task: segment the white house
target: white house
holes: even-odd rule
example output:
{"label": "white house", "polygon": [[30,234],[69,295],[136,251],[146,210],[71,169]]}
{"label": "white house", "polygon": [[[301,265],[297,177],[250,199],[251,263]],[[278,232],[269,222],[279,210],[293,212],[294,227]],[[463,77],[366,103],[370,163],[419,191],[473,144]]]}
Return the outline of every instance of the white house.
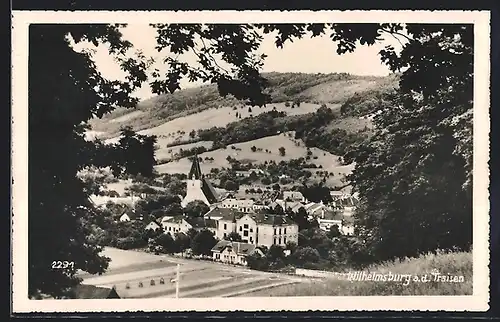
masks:
{"label": "white house", "polygon": [[307,202],[306,198],[305,198],[301,192],[297,191],[284,191],[282,194],[282,198],[279,199],[281,199],[289,201],[296,201],[303,202]]}
{"label": "white house", "polygon": [[266,205],[256,202],[252,199],[237,199],[231,196],[231,197],[226,198],[214,205],[220,208],[228,208],[235,209],[241,212],[247,213],[251,213],[262,209],[269,209]]}
{"label": "white house", "polygon": [[173,237],[175,237],[175,234],[181,232],[186,234],[190,229],[200,230],[207,229],[215,235],[217,231],[216,226],[217,222],[214,220],[203,218],[195,218],[183,216],[177,216],[173,217],[163,217],[161,224],[164,230],[164,232],[169,234]]}
{"label": "white house", "polygon": [[134,206],[136,202],[140,200],[141,199],[137,196],[117,197],[104,196],[96,195],[92,195],[88,198],[93,202],[94,205],[98,207],[105,206],[109,202],[111,202],[115,204],[123,204],[131,206]]}
{"label": "white house", "polygon": [[216,237],[221,240],[224,239],[233,232],[238,233],[241,237],[243,242],[260,246],[265,246],[269,247],[273,245],[285,246],[289,242],[298,243],[298,228],[297,224],[293,222],[285,216],[281,216],[261,213],[246,213],[240,212],[235,209],[227,208],[216,208],[210,210],[204,217],[207,219],[212,219],[217,222],[216,226],[217,228]]}
{"label": "white house", "polygon": [[145,230],[150,230],[157,231],[155,230],[160,229],[163,227],[160,224],[154,221],[150,222],[145,228]]}
{"label": "white house", "polygon": [[341,212],[337,211],[335,212],[327,211],[323,217],[318,219],[320,229],[325,231],[329,231],[332,226],[337,225],[341,233],[345,235],[354,235],[354,221],[352,216],[346,216]]}
{"label": "white house", "polygon": [[307,214],[316,217],[316,216],[323,217],[326,209],[326,207],[322,202],[318,203],[312,202],[305,205],[304,208],[306,210]]}
{"label": "white house", "polygon": [[120,222],[127,222],[131,221],[131,220],[130,216],[126,213],[125,213],[121,215],[119,219]]}
{"label": "white house", "polygon": [[[257,228],[256,245],[259,246],[261,245],[269,247],[273,245],[286,246],[287,242],[292,242],[298,245],[298,234],[299,232],[298,225],[285,216],[272,215],[268,214],[256,214],[251,217],[255,221]],[[244,233],[244,226],[243,228],[243,235]]]}
{"label": "white house", "polygon": [[219,242],[212,248],[213,260],[216,261],[230,264],[247,265],[246,257],[257,252],[263,257],[262,251],[252,244],[222,240]]}

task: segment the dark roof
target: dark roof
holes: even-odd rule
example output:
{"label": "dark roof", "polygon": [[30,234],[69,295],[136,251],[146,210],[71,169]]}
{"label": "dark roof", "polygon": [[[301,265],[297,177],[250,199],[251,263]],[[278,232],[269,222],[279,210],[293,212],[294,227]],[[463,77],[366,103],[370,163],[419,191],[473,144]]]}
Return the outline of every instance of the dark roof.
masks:
{"label": "dark roof", "polygon": [[212,248],[212,251],[216,251],[221,252],[227,247],[231,247],[237,251],[235,252],[239,255],[246,255],[251,253],[256,248],[254,244],[245,243],[239,242],[234,242],[223,240],[219,242]]}
{"label": "dark roof", "polygon": [[339,221],[344,219],[344,217],[341,211],[333,211],[327,210],[326,212],[325,210],[324,219],[327,220],[339,220]]}
{"label": "dark roof", "polygon": [[199,162],[198,155],[196,154],[193,158],[192,166],[188,175],[188,179],[193,180],[200,180],[202,179],[202,175],[201,168]]}
{"label": "dark roof", "polygon": [[153,224],[155,224],[159,227],[161,227],[161,223],[159,222],[158,221],[158,220],[154,220],[148,223],[148,225],[155,223]]}
{"label": "dark roof", "polygon": [[326,210],[324,219],[327,220],[336,220],[341,221],[345,224],[353,224],[355,219],[354,218],[353,216],[348,216],[344,215],[341,211],[327,211]]}
{"label": "dark roof", "polygon": [[186,218],[182,215],[177,215],[179,216],[175,216],[167,219],[162,222],[173,223],[181,223],[183,219],[184,219]]}
{"label": "dark roof", "polygon": [[347,224],[354,224],[355,220],[356,219],[352,216],[344,216],[344,223]]}
{"label": "dark roof", "polygon": [[73,290],[73,294],[75,299],[107,299],[120,298],[120,297],[114,288],[99,287],[92,285],[86,285],[82,284],[77,286]]}
{"label": "dark roof", "polygon": [[218,194],[214,188],[211,184],[206,178],[203,178],[201,179],[202,183],[201,188],[209,203],[212,204],[218,202],[219,198]]}
{"label": "dark roof", "polygon": [[217,223],[216,221],[212,219],[208,219],[201,217],[186,217],[185,220],[194,228],[215,228],[217,227]]}
{"label": "dark roof", "polygon": [[240,218],[244,216],[246,214],[244,213],[232,208],[225,208],[215,207],[207,213],[206,212],[205,217],[222,217],[222,220],[235,220]]}
{"label": "dark roof", "polygon": [[252,214],[251,217],[259,224],[264,224],[276,226],[287,225],[294,224],[294,222],[290,219],[285,216],[279,215],[270,214],[262,213],[255,213],[257,214]]}

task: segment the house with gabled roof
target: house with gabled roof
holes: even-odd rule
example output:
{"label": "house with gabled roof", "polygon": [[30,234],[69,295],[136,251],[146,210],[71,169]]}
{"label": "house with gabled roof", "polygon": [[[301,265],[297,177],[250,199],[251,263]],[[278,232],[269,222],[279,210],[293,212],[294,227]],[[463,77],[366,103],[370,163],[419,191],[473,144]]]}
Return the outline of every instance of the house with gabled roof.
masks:
{"label": "house with gabled roof", "polygon": [[196,154],[193,159],[192,165],[186,183],[186,195],[181,202],[181,206],[184,207],[190,202],[197,200],[199,200],[203,202],[209,206],[219,201],[219,196],[216,190],[208,180],[202,173],[200,165],[198,156]]}
{"label": "house with gabled roof", "polygon": [[161,224],[156,221],[151,221],[145,228],[145,230],[151,230],[155,231],[159,229],[163,229],[162,228]]}
{"label": "house with gabled roof", "polygon": [[263,257],[262,251],[253,244],[244,243],[240,242],[235,242],[224,240],[219,242],[212,248],[213,260],[216,261],[225,263],[230,264],[247,265],[247,256],[251,255],[257,252]]}
{"label": "house with gabled roof", "polygon": [[217,220],[209,219],[201,217],[191,217],[180,215],[181,216],[168,217],[164,217],[161,223],[163,227],[165,233],[169,233],[174,238],[176,233],[186,233],[191,229],[199,231],[205,229],[209,230],[215,235],[217,232]]}
{"label": "house with gabled roof", "polygon": [[354,235],[354,217],[346,215],[341,211],[326,211],[323,217],[318,218],[319,228],[325,231],[330,231],[331,227],[336,225],[341,233],[345,235]]}
{"label": "house with gabled roof", "polygon": [[256,245],[257,246],[262,245],[268,247],[275,245],[285,246],[289,242],[293,242],[298,243],[298,225],[285,216],[262,213],[245,213],[229,208],[221,208],[215,207],[203,216],[207,219],[214,219],[217,223],[217,230],[216,237],[221,240],[226,238],[233,232],[237,233],[242,237],[242,242]]}

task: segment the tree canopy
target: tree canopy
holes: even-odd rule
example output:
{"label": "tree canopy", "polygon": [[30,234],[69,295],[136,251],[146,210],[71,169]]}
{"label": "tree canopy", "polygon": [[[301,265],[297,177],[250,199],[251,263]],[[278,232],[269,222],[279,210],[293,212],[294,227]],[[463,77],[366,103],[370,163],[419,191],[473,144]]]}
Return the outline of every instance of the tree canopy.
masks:
{"label": "tree canopy", "polygon": [[[158,52],[167,52],[164,62],[169,68],[165,75],[156,70],[149,76],[147,70],[152,62],[139,52],[134,58],[128,55],[133,44],[123,40],[118,25],[50,24],[31,24],[29,32],[29,252],[29,296],[44,293],[59,297],[80,281],[75,275],[77,269],[92,273],[101,273],[106,269],[108,260],[100,256],[101,247],[90,239],[90,227],[96,216],[85,185],[76,174],[87,166],[110,166],[147,175],[154,163],[153,159],[136,168],[129,159],[133,154],[127,152],[135,138],[151,148],[155,139],[137,137],[126,131],[120,151],[98,142],[87,141],[84,134],[89,120],[94,117],[101,117],[117,107],[134,107],[139,100],[131,94],[148,80],[155,94],[178,91],[181,78],[214,83],[222,96],[230,94],[250,105],[263,105],[270,99],[265,90],[267,82],[259,73],[266,55],[256,54],[265,33],[277,32],[275,44],[279,49],[288,41],[305,37],[328,36],[337,43],[337,54],[351,52],[359,45],[371,45],[381,40],[382,35],[393,36],[405,42],[400,53],[390,46],[381,51],[381,59],[395,71],[401,70],[399,92],[393,104],[376,118],[377,132],[369,141],[361,144],[349,159],[356,162],[356,169],[350,179],[360,196],[361,206],[356,216],[371,249],[378,258],[411,255],[415,252],[457,246],[465,249],[471,244],[472,99],[473,25],[399,24],[266,24],[246,25],[156,24]],[[110,55],[116,58],[127,75],[124,81],[108,80],[102,76],[92,59],[92,51],[78,52],[73,49],[70,40],[108,46]],[[179,55],[188,51],[195,52],[201,67],[194,67],[167,54]],[[51,270],[52,260],[70,260],[75,262],[75,270]],[[214,56],[219,56],[231,68],[221,67]],[[202,245],[196,242],[193,249]]]}

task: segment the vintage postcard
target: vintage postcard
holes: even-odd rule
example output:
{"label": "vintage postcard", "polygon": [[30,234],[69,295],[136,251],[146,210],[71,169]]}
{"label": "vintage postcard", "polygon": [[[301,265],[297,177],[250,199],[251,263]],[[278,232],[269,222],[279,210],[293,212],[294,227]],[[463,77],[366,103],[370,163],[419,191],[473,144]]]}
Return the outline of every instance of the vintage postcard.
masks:
{"label": "vintage postcard", "polygon": [[490,17],[487,11],[328,11],[263,12],[253,11],[141,12],[13,11],[12,210],[13,312],[252,311],[356,311],[369,310],[484,311],[488,309],[489,264],[489,87]]}

